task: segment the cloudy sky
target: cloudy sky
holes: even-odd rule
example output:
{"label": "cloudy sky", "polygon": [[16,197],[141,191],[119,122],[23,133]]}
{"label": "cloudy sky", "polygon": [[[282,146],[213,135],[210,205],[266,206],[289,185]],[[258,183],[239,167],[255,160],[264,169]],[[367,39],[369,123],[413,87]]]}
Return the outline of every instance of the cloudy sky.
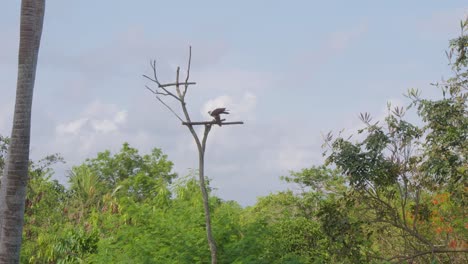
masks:
{"label": "cloudy sky", "polygon": [[[256,197],[289,187],[278,179],[287,172],[322,163],[322,133],[343,128],[352,129],[359,126],[358,114],[366,111],[382,117],[387,102],[405,103],[403,93],[409,88],[421,88],[424,95],[433,96],[438,92],[428,84],[450,74],[444,53],[449,40],[459,34],[459,21],[468,14],[467,1],[272,1],[162,1],[84,0],[76,1],[48,0],[34,96],[31,153],[34,160],[50,153],[60,152],[68,162],[57,169],[56,178],[65,183],[67,169],[104,150],[118,151],[124,141],[146,153],[153,147],[161,148],[175,164],[175,171],[184,176],[197,164],[196,148],[188,130],[143,87],[149,83],[140,75],[151,73],[148,60],[157,58],[161,82],[173,82],[177,65],[185,67],[190,44],[193,48],[191,80],[198,82],[187,94],[192,120],[208,120],[207,110],[219,106],[225,106],[232,111],[229,121],[244,120],[245,126],[213,127],[208,143],[206,173],[220,197],[249,205],[256,201]],[[0,135],[10,135],[16,82],[20,0],[0,1]]]}

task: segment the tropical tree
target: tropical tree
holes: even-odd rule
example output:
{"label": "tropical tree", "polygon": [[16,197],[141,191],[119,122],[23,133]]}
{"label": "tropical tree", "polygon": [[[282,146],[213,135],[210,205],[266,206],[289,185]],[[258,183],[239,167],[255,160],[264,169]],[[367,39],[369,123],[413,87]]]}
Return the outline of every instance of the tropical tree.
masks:
{"label": "tropical tree", "polygon": [[[389,115],[383,120],[373,121],[369,114],[360,114],[365,127],[357,132],[364,135],[364,139],[354,141],[339,135],[335,140],[330,133],[327,138],[330,153],[327,158],[327,162],[337,167],[347,179],[351,190],[343,197],[343,202],[354,207],[354,214],[359,213],[363,224],[371,227],[365,235],[374,241],[375,259],[397,262],[427,263],[434,262],[466,263],[468,259],[468,232],[466,204],[468,191],[468,113],[467,109],[468,87],[468,59],[466,55],[468,47],[468,38],[463,33],[468,30],[468,20],[462,23],[462,36],[451,41],[448,54],[455,76],[436,85],[442,90],[442,99],[423,99],[418,91],[412,88],[407,95],[412,101],[407,108],[389,106]],[[423,125],[416,125],[407,120],[405,112],[415,107]],[[346,207],[334,212],[330,219],[337,219],[353,214]]]}
{"label": "tropical tree", "polygon": [[39,49],[42,32],[43,22],[45,7],[45,0],[23,0],[21,4],[20,41],[19,48],[17,90],[10,147],[2,181],[0,193],[0,263],[18,263],[20,255],[26,193],[28,178],[29,148],[30,143],[31,115],[33,92]]}
{"label": "tropical tree", "polygon": [[[125,143],[120,151],[116,153],[105,151],[98,153],[97,157],[88,159],[80,165],[72,168],[69,174],[68,190],[51,178],[53,172],[50,167],[54,163],[62,160],[56,155],[51,155],[41,160],[30,163],[30,178],[26,202],[25,224],[23,233],[24,241],[21,256],[21,263],[88,263],[93,260],[99,262],[144,262],[148,255],[153,257],[161,251],[155,251],[153,240],[160,241],[168,240],[182,243],[178,250],[187,256],[199,256],[192,250],[182,251],[185,239],[176,239],[176,235],[186,228],[198,227],[200,231],[199,236],[203,239],[203,219],[193,219],[193,223],[184,221],[189,218],[194,207],[189,204],[184,209],[180,208],[173,215],[167,212],[171,194],[169,184],[176,175],[171,172],[172,164],[160,149],[155,148],[148,154],[140,155],[136,149]],[[168,228],[175,223],[174,219],[180,219],[180,229],[175,229],[173,233],[168,232]],[[167,248],[163,248],[168,256],[159,258],[170,260],[171,255]],[[122,234],[123,240],[114,240],[116,236]],[[180,214],[187,209],[186,215]],[[160,235],[150,236],[155,232]],[[192,248],[198,249],[197,243]]]}
{"label": "tropical tree", "polygon": [[142,199],[150,195],[155,190],[154,187],[159,182],[170,183],[177,176],[172,171],[173,163],[167,159],[167,155],[164,155],[160,149],[156,148],[152,149],[150,154],[140,155],[137,149],[131,147],[128,143],[124,143],[121,149],[118,153],[113,154],[109,151],[104,151],[97,154],[97,157],[86,160],[82,165],[74,167],[71,172],[69,179],[71,184],[71,188],[73,192],[81,192],[79,185],[84,185],[86,181],[93,181],[88,183],[89,187],[97,188],[97,185],[104,185],[103,188],[110,190],[119,189],[119,194],[128,195]]}

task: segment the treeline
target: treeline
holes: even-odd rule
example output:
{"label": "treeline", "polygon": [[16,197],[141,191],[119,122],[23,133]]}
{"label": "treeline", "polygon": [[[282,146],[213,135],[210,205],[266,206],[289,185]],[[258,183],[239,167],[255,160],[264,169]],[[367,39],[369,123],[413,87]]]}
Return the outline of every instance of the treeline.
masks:
{"label": "treeline", "polygon": [[[233,201],[225,201],[213,195],[210,196],[213,230],[218,247],[219,263],[468,263],[468,121],[467,106],[468,74],[468,37],[464,35],[450,42],[449,58],[455,76],[436,85],[443,91],[440,99],[423,99],[415,89],[408,92],[409,104],[407,108],[389,106],[389,115],[383,120],[372,120],[369,114],[361,114],[364,129],[358,131],[358,139],[328,134],[324,145],[326,164],[294,172],[282,179],[301,187],[299,192],[286,191],[259,198],[255,205],[244,208]],[[26,206],[21,263],[207,263],[210,257],[206,238],[202,199],[196,178],[191,175],[181,177],[172,172],[173,165],[158,148],[145,155],[125,143],[118,153],[103,152],[72,168],[68,176],[69,189],[52,179],[51,165],[62,161],[59,155],[52,155],[30,163],[30,178]],[[420,119],[417,126],[405,119],[405,111],[416,111]],[[4,165],[3,161],[8,139],[0,136],[0,167]]]}

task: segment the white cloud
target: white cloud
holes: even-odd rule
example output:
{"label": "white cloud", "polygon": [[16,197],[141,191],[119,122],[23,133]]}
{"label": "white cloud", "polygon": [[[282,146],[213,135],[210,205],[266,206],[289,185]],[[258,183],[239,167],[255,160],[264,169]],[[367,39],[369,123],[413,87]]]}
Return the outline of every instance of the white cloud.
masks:
{"label": "white cloud", "polygon": [[207,112],[216,108],[225,107],[230,111],[229,119],[255,120],[254,110],[256,106],[256,97],[253,93],[249,92],[245,92],[241,98],[234,98],[230,96],[225,95],[217,97],[206,102],[202,107],[201,114],[208,116]]}
{"label": "white cloud", "polygon": [[57,133],[62,135],[65,134],[72,134],[77,135],[85,124],[90,120],[87,118],[79,118],[79,119],[61,124],[57,125],[56,130]]}
{"label": "white cloud", "polygon": [[[115,113],[110,113],[111,116],[107,119],[94,119],[90,121],[91,125],[91,126],[95,132],[104,133],[108,133],[117,131],[119,129],[119,125],[122,125],[126,123],[127,119],[127,111],[123,110]],[[92,113],[92,115],[96,115],[96,113]]]}
{"label": "white cloud", "polygon": [[101,133],[106,134],[118,131],[127,121],[127,110],[119,110],[114,104],[104,104],[98,101],[95,101],[86,107],[81,116],[75,120],[58,124],[56,128],[57,135],[64,136],[68,134],[72,136],[81,136],[84,134]]}
{"label": "white cloud", "polygon": [[126,122],[127,120],[128,112],[124,110],[125,111],[121,111],[117,112],[115,116],[114,117],[114,122],[117,124],[122,124]]}
{"label": "white cloud", "polygon": [[208,111],[210,111],[216,108],[224,107],[229,109],[232,104],[232,99],[230,96],[224,95],[222,96],[220,96],[214,99],[212,99],[205,103],[203,107],[201,112],[203,115],[207,115]]}
{"label": "white cloud", "polygon": [[97,132],[105,133],[109,133],[117,130],[118,129],[116,123],[115,123],[110,120],[103,119],[105,120],[92,120],[91,123],[93,129]]}

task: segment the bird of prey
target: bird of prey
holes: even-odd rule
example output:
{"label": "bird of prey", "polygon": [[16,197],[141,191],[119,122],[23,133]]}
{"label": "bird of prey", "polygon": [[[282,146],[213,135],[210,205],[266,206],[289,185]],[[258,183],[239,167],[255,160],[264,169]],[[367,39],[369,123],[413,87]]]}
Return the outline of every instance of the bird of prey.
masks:
{"label": "bird of prey", "polygon": [[215,119],[215,120],[218,125],[221,126],[221,120],[222,122],[220,115],[223,114],[229,114],[228,110],[225,109],[227,108],[217,108],[212,111],[207,112]]}

